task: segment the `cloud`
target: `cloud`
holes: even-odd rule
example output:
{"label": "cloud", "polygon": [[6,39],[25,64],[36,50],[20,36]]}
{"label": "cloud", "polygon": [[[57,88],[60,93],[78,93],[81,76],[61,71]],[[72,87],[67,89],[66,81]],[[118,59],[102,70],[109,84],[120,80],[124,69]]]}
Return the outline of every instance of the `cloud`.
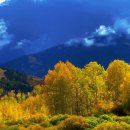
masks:
{"label": "cloud", "polygon": [[8,5],[11,0],[0,0],[0,6],[3,6]]}
{"label": "cloud", "polygon": [[90,46],[94,45],[94,39],[90,39],[86,37],[85,39],[84,37],[84,45],[89,46]]}
{"label": "cloud", "polygon": [[101,25],[97,30],[96,28],[96,34],[100,36],[107,36],[113,34],[117,33],[116,32],[113,28],[104,26],[105,25]]}
{"label": "cloud", "polygon": [[47,37],[43,35],[44,36],[40,36],[38,39],[34,40],[26,39],[22,39],[17,41],[13,41],[13,43],[10,47],[10,44],[7,48],[12,50],[15,51],[22,51],[25,55],[28,54],[36,53],[42,51],[43,51],[43,49],[46,43],[48,43],[49,38],[48,40]]}
{"label": "cloud", "polygon": [[24,39],[22,40],[21,40],[18,42],[16,44],[14,48],[17,49],[28,48],[28,45],[32,43],[30,40]]}
{"label": "cloud", "polygon": [[6,23],[3,19],[0,19],[0,48],[1,48],[11,43],[12,35],[11,35],[7,32],[7,28]]}
{"label": "cloud", "polygon": [[81,44],[88,47],[93,46],[105,46],[109,45],[126,44],[130,44],[130,23],[128,19],[117,19],[114,24],[115,25],[109,26],[101,25],[98,29],[94,30],[96,31],[87,36],[83,38],[70,39],[67,43],[66,41],[66,45],[68,45]]}
{"label": "cloud", "polygon": [[[2,7],[8,5],[10,4],[8,3],[15,1],[19,1],[17,0],[0,0],[0,7]],[[47,2],[49,0],[28,0],[26,1],[39,2]]]}

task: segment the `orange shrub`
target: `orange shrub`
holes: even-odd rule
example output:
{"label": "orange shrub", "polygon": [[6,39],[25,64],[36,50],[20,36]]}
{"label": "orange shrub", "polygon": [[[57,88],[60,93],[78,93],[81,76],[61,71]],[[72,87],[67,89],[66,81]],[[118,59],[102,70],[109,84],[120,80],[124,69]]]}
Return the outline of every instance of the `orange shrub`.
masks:
{"label": "orange shrub", "polygon": [[59,124],[58,129],[59,130],[84,130],[87,126],[85,119],[85,118],[78,116],[80,117],[76,116],[70,116],[72,117],[68,118],[64,121]]}
{"label": "orange shrub", "polygon": [[29,130],[45,130],[39,125],[31,125],[33,126],[29,126],[28,129]]}

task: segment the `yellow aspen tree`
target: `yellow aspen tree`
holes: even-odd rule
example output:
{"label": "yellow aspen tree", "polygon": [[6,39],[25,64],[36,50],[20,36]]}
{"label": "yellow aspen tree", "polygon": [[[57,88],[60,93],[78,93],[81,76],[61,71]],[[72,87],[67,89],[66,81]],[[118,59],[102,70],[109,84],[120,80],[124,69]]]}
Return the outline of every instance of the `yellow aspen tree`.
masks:
{"label": "yellow aspen tree", "polygon": [[102,91],[103,89],[105,93],[105,85],[104,78],[105,70],[101,65],[96,62],[89,62],[91,63],[87,64],[83,70],[84,76],[84,80],[87,79],[86,83],[88,84],[85,86],[89,87],[86,89],[90,92],[87,92],[89,100],[88,99],[89,107],[88,105],[89,110],[89,114],[91,114],[97,111],[97,106],[99,102],[102,98]]}
{"label": "yellow aspen tree", "polygon": [[118,99],[120,94],[120,87],[123,81],[126,74],[130,69],[130,66],[126,63],[123,61],[119,60],[115,60],[111,63],[110,64],[107,69],[106,84],[108,88],[108,94],[110,97],[108,98],[112,98],[113,101],[118,103]]}
{"label": "yellow aspen tree", "polygon": [[74,66],[70,63],[68,62],[66,63],[60,62],[56,64],[54,70],[50,70],[45,78],[44,83],[43,92],[44,98],[45,96],[46,103],[51,114],[60,114],[58,113],[66,114],[64,113],[72,114],[72,90],[72,77],[73,73],[70,71],[72,71]]}

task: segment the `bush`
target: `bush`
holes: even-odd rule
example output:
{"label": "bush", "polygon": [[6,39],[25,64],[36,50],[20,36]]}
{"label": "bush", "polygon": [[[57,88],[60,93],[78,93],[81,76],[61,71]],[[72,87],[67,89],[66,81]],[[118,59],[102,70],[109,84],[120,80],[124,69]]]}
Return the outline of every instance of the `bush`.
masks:
{"label": "bush", "polygon": [[19,127],[19,130],[27,130],[27,128],[23,127]]}
{"label": "bush", "polygon": [[86,119],[86,121],[88,125],[87,129],[85,130],[89,130],[95,128],[99,123],[97,118],[93,117],[94,118]]}
{"label": "bush", "polygon": [[112,117],[109,115],[102,115],[99,117],[99,121],[100,123],[106,121],[113,122],[114,121]]}
{"label": "bush", "polygon": [[6,125],[4,123],[0,123],[0,129],[6,128]]}
{"label": "bush", "polygon": [[33,126],[29,126],[28,129],[29,130],[43,130],[43,128],[39,125],[31,125]]}
{"label": "bush", "polygon": [[25,123],[24,120],[16,120],[18,121],[11,120],[7,120],[6,123],[6,125],[10,126],[15,125],[21,125]]}
{"label": "bush", "polygon": [[60,123],[58,127],[58,130],[85,130],[86,126],[87,128],[87,122],[86,124],[85,118],[76,116],[71,116],[71,117]]}
{"label": "bush", "polygon": [[40,125],[45,128],[47,127],[51,127],[53,125],[48,121],[44,121],[46,122],[42,122]]}
{"label": "bush", "polygon": [[56,126],[52,126],[54,127],[50,127],[42,130],[58,130]]}
{"label": "bush", "polygon": [[9,127],[0,129],[1,130],[18,130],[20,129],[16,126],[13,126]]}
{"label": "bush", "polygon": [[118,123],[119,122],[112,123],[114,122],[105,122],[107,123],[103,123],[99,125],[95,128],[92,130],[130,130],[130,125],[124,122]]}
{"label": "bush", "polygon": [[47,120],[47,117],[43,114],[34,114],[36,115],[31,115],[30,117],[25,119],[25,122],[35,123],[39,123],[43,122]]}
{"label": "bush", "polygon": [[59,115],[54,116],[50,119],[50,123],[53,125],[57,125],[58,124],[62,121],[68,118],[70,116],[66,114],[66,115],[59,114]]}
{"label": "bush", "polygon": [[128,116],[124,117],[115,117],[115,121],[122,122],[126,122],[124,123],[130,124],[130,117]]}

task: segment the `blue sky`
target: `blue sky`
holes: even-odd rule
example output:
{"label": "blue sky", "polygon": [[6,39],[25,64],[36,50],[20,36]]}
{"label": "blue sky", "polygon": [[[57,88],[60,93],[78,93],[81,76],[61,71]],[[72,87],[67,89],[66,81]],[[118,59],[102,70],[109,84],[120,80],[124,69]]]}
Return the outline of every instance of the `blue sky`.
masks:
{"label": "blue sky", "polygon": [[38,52],[50,47],[65,43],[73,39],[83,38],[87,35],[93,32],[98,29],[100,25],[103,25],[112,27],[117,19],[127,19],[128,27],[129,29],[130,0],[7,0],[9,1],[0,0],[0,59],[1,63],[27,54],[34,53]]}

